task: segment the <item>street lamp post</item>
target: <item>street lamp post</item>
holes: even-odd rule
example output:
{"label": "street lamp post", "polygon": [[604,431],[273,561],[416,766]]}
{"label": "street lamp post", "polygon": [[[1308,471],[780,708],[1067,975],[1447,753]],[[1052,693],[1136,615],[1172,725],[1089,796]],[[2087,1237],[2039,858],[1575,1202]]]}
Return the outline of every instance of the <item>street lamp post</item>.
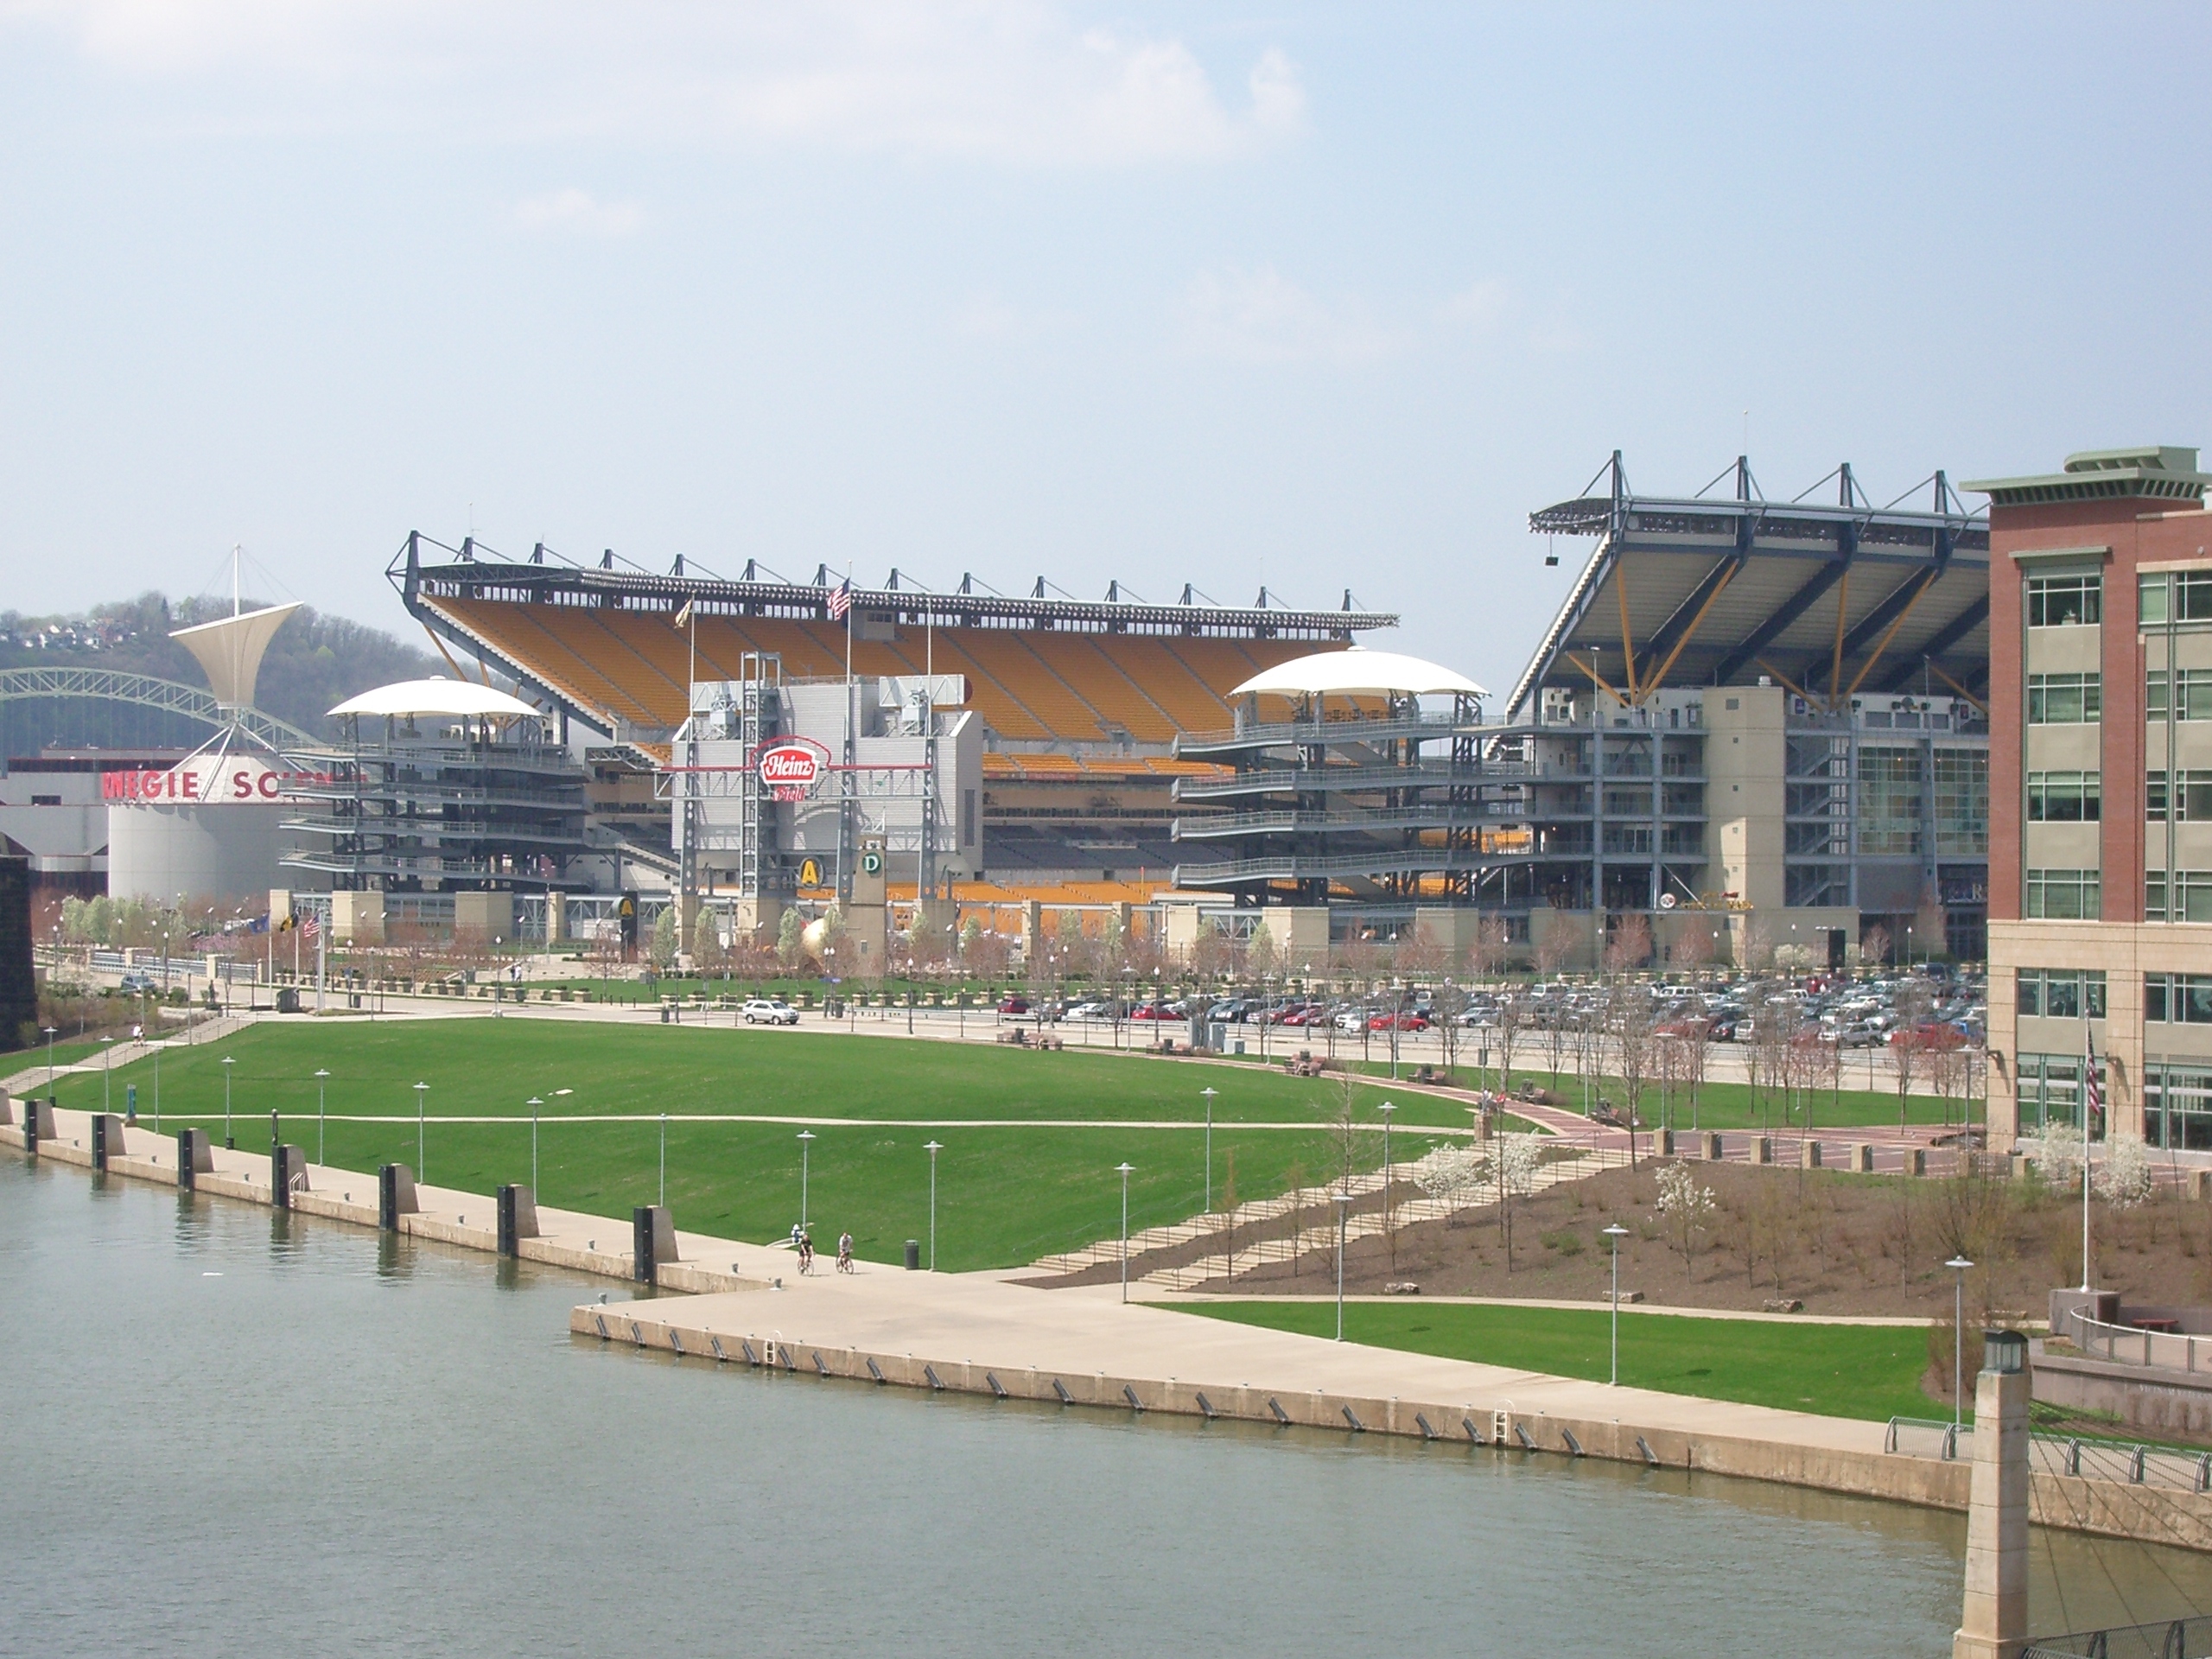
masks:
{"label": "street lamp post", "polygon": [[150,1045],[154,1057],[153,1125],[155,1134],[159,1135],[161,1128],[160,1062],[162,1052],[166,1045],[164,1040],[156,1039]]}
{"label": "street lamp post", "polygon": [[941,1144],[933,1140],[925,1145],[931,1159],[930,1177],[929,1237],[930,1255],[930,1271],[934,1272],[936,1268],[937,1190],[938,1154],[942,1149]]}
{"label": "street lamp post", "polygon": [[417,1097],[418,1118],[418,1154],[416,1179],[427,1184],[425,1147],[425,1109],[424,1104],[428,1084],[419,1080],[413,1087]]}
{"label": "street lamp post", "polygon": [[1382,1191],[1383,1222],[1390,1257],[1391,1270],[1395,1273],[1395,1230],[1391,1202],[1392,1167],[1390,1145],[1390,1128],[1395,1108],[1394,1103],[1385,1100],[1378,1108],[1383,1122],[1384,1179]]}
{"label": "street lamp post", "polygon": [[1125,1161],[1116,1168],[1122,1179],[1122,1217],[1120,1260],[1121,1300],[1126,1304],[1128,1282],[1128,1179],[1134,1166]]}
{"label": "street lamp post", "polygon": [[817,1137],[811,1130],[802,1130],[797,1136],[802,1147],[802,1208],[801,1228],[803,1233],[810,1232],[808,1198],[810,1154],[810,1142]]}
{"label": "street lamp post", "polygon": [[103,1035],[99,1039],[103,1050],[103,1112],[111,1112],[111,1067],[113,1038],[110,1035]]}
{"label": "street lamp post", "polygon": [[658,1205],[664,1209],[666,1198],[665,1186],[666,1140],[667,1114],[664,1111],[659,1116],[659,1146],[658,1152],[659,1171],[658,1178],[659,1190]]}
{"label": "street lamp post", "polygon": [[1954,1424],[1955,1436],[1962,1421],[1963,1330],[1963,1274],[1975,1264],[1960,1254],[1943,1264],[1956,1274],[1955,1294],[1955,1333]]}
{"label": "street lamp post", "polygon": [[50,1103],[56,1097],[55,1091],[56,1071],[53,1051],[53,1045],[57,1028],[50,1026],[43,1028],[48,1052],[48,1098]]}
{"label": "street lamp post", "polygon": [[1619,1241],[1629,1230],[1616,1223],[1601,1230],[1611,1242],[1611,1383],[1618,1386],[1618,1268]]}
{"label": "street lamp post", "polygon": [[1217,1092],[1211,1085],[1202,1090],[1201,1094],[1205,1102],[1205,1195],[1204,1213],[1211,1214],[1211,1140],[1213,1104]]}
{"label": "street lamp post", "polygon": [[534,1096],[526,1103],[531,1111],[531,1192],[534,1200],[537,1193],[538,1182],[538,1142],[539,1113],[543,1103],[541,1098]]}
{"label": "street lamp post", "polygon": [[319,1068],[315,1074],[318,1084],[318,1166],[327,1164],[327,1110],[325,1092],[327,1079],[330,1073],[325,1069]]}
{"label": "street lamp post", "polygon": [[235,1149],[232,1133],[232,1069],[234,1065],[234,1058],[226,1055],[222,1059],[225,1090],[225,1135],[226,1149]]}

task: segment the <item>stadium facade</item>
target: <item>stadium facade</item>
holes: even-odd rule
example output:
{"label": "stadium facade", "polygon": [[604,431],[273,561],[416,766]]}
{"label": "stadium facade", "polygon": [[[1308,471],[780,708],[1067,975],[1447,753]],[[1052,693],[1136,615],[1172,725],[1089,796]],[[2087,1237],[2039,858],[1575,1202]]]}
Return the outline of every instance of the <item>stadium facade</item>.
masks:
{"label": "stadium facade", "polygon": [[[894,571],[880,587],[785,580],[752,563],[734,580],[677,561],[660,573],[614,556],[572,561],[540,544],[524,558],[411,534],[388,569],[403,602],[448,652],[456,677],[502,676],[544,715],[547,747],[582,768],[584,818],[550,885],[609,892],[645,885],[764,928],[788,905],[906,908],[1016,904],[1033,931],[1039,906],[1149,906],[1165,938],[1249,929],[1260,912],[1287,908],[1308,944],[1438,928],[1462,947],[1489,914],[1529,957],[1591,962],[1630,915],[1646,916],[1662,952],[1695,932],[1719,955],[1792,944],[1839,961],[1878,924],[1904,949],[1980,955],[1987,880],[1989,530],[1936,473],[1915,502],[1874,506],[1847,466],[1792,501],[1768,500],[1742,460],[1691,497],[1637,495],[1617,454],[1581,494],[1530,515],[1555,564],[1561,536],[1595,542],[1521,675],[1501,699],[1465,683],[1370,685],[1265,707],[1267,675],[1351,651],[1398,618],[1366,610],[1217,606],[1188,588],[1178,604],[1149,604],[1114,584],[1102,601],[991,592],[970,578],[940,594]],[[800,751],[813,758],[804,791],[791,782]]]}

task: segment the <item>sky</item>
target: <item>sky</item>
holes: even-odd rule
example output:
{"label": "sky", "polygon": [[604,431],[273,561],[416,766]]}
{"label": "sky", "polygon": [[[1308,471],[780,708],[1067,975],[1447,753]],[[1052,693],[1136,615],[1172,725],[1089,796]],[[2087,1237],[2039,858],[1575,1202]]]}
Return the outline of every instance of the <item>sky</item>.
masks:
{"label": "sky", "polygon": [[1692,493],[1745,450],[1768,496],[1792,497],[1847,459],[1878,504],[1947,469],[1954,480],[2054,469],[2071,449],[2212,441],[2203,172],[2212,151],[2212,9],[2201,6],[1077,6],[1033,0],[709,5],[557,0],[0,0],[0,609],[66,610],[157,587],[179,594],[224,587],[233,543],[270,574],[263,590],[412,633],[383,572],[408,533],[695,566],[915,582],[1174,599],[1358,605],[1404,619],[1375,640],[1510,685],[1587,546],[1547,569],[1528,512],[1578,493],[1617,448],[1637,490]]}

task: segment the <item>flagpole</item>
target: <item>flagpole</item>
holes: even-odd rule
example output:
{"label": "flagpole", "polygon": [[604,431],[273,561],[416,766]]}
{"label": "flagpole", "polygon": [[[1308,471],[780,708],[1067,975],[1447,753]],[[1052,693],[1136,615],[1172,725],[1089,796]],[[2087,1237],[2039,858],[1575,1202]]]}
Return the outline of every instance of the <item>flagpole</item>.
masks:
{"label": "flagpole", "polygon": [[2094,1045],[2086,1013],[2084,1016],[2085,1066],[2081,1097],[2082,1103],[2083,1163],[2082,1173],[2082,1262],[2081,1291],[2086,1293],[2090,1287],[2090,1208],[2091,1175],[2089,1160],[2091,1103],[2098,1099]]}

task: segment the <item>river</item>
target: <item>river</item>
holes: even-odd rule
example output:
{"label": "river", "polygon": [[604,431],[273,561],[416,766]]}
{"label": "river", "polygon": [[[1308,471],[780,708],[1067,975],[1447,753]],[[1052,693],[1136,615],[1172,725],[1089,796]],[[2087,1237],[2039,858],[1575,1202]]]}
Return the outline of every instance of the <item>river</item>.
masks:
{"label": "river", "polygon": [[[0,1414],[6,1428],[0,1654],[530,1655],[786,1652],[1255,1656],[1945,1655],[1958,1615],[1963,1518],[1750,1483],[1362,1437],[1046,1408],[759,1374],[571,1338],[565,1313],[605,1282],[10,1157],[0,1161]],[[2170,1616],[2212,1580],[2203,1557],[2037,1533],[2034,1600],[2039,1630]]]}

